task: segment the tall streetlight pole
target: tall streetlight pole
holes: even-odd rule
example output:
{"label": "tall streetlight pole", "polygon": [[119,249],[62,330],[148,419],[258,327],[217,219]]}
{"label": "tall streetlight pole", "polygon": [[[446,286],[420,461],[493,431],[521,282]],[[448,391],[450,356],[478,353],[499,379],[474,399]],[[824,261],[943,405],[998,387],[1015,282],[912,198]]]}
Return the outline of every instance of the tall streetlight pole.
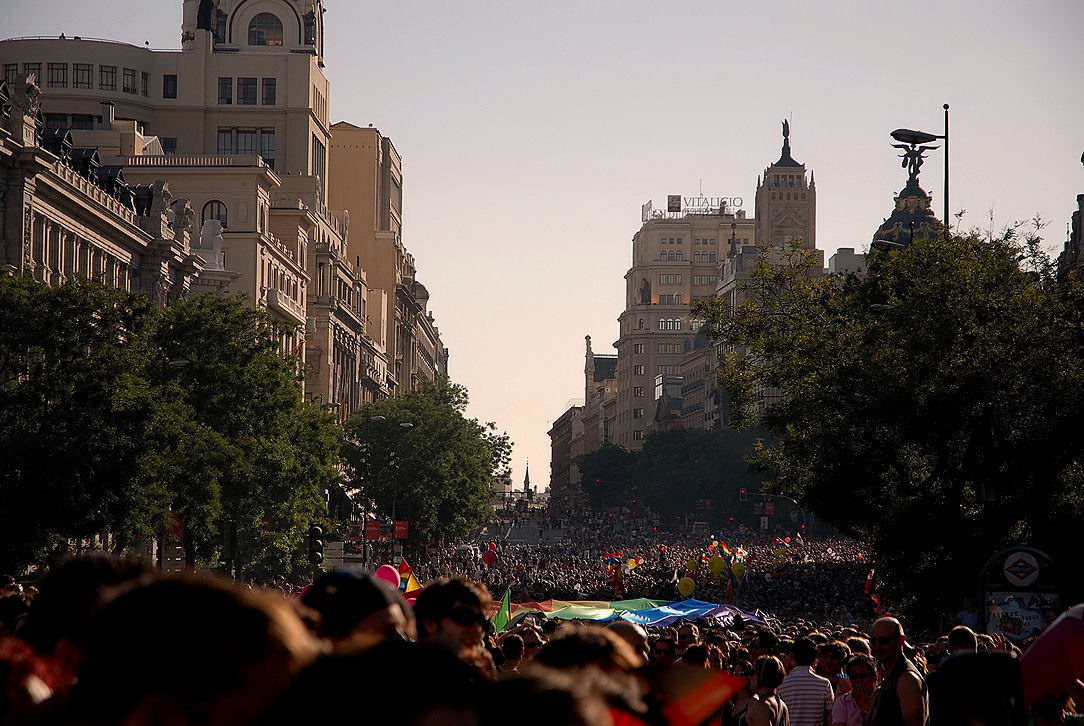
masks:
{"label": "tall streetlight pole", "polygon": [[943,104],[944,114],[944,194],[944,216],[946,240],[950,239],[951,232],[951,228],[949,216],[950,212],[949,199],[949,103]]}

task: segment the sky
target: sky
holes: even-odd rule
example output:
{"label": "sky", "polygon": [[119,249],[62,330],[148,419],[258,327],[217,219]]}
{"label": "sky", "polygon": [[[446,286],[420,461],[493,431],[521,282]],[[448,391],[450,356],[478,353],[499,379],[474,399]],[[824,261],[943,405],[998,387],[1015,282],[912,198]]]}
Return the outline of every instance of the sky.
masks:
{"label": "sky", "polygon": [[[450,358],[450,375],[471,390],[469,414],[509,432],[515,444],[513,480],[520,485],[528,457],[534,486],[549,482],[549,426],[566,408],[583,397],[584,335],[591,335],[595,352],[612,352],[641,204],[652,198],[658,208],[669,194],[742,197],[751,217],[757,175],[780,155],[780,120],[790,118],[793,155],[815,173],[818,194],[817,241],[828,257],[837,247],[865,248],[906,179],[888,133],[899,126],[941,133],[943,102],[951,103],[951,207],[966,211],[964,227],[985,227],[1041,216],[1051,248],[1061,249],[1077,193],[1084,193],[1083,3],[1078,0],[976,0],[889,2],[858,0],[727,2],[720,0],[549,0],[543,4],[511,0],[327,0],[326,71],[332,83],[331,120],[374,125],[393,140],[404,161],[404,242],[413,253]],[[170,48],[179,46],[181,0],[0,0],[0,36],[77,34]],[[925,163],[923,181],[940,216],[942,190],[940,149]]]}

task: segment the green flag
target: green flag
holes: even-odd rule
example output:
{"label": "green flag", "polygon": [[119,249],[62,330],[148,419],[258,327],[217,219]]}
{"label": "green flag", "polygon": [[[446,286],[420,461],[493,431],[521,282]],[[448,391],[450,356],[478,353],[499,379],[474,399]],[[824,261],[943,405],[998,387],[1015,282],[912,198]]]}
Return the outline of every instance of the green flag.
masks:
{"label": "green flag", "polygon": [[506,628],[511,617],[510,608],[510,588],[507,588],[503,597],[499,608],[492,621],[495,628],[496,632],[500,632]]}

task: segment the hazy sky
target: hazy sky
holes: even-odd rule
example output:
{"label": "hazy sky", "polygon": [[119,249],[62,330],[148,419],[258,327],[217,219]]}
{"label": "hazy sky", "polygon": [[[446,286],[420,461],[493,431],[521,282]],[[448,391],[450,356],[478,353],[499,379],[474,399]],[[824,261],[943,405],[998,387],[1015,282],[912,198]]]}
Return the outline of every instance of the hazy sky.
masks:
{"label": "hazy sky", "polygon": [[[817,175],[818,246],[829,255],[839,246],[865,247],[906,179],[887,133],[899,126],[941,132],[941,103],[952,103],[952,208],[969,210],[964,222],[985,227],[992,208],[997,225],[1038,214],[1050,221],[1046,237],[1060,248],[1077,193],[1084,192],[1084,86],[1084,1],[1027,0],[751,2],[634,0],[518,2],[327,0],[327,71],[332,83],[331,118],[376,127],[392,138],[404,161],[404,233],[451,357],[451,376],[471,389],[471,414],[507,429],[515,442],[515,483],[522,482],[525,457],[531,459],[533,484],[549,481],[548,427],[570,402],[583,396],[583,335],[592,335],[596,352],[611,352],[641,203],[675,193],[713,196],[741,196],[751,216],[756,176],[779,155],[781,118],[791,117],[793,154]],[[0,36],[80,34],[167,48],[179,46],[180,0],[0,0]],[[922,178],[940,215],[942,156],[933,151]]]}

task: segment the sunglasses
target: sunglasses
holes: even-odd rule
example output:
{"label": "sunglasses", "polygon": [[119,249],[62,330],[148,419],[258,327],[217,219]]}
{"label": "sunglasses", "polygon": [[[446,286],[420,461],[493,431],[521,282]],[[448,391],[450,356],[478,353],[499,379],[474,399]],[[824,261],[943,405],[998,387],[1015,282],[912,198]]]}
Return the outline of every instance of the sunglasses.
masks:
{"label": "sunglasses", "polygon": [[461,606],[454,608],[447,613],[446,617],[461,626],[467,626],[476,625],[484,629],[488,621],[486,617],[480,613],[470,608]]}
{"label": "sunglasses", "polygon": [[873,645],[889,645],[898,642],[900,636],[882,636],[880,637],[871,637],[869,642]]}

